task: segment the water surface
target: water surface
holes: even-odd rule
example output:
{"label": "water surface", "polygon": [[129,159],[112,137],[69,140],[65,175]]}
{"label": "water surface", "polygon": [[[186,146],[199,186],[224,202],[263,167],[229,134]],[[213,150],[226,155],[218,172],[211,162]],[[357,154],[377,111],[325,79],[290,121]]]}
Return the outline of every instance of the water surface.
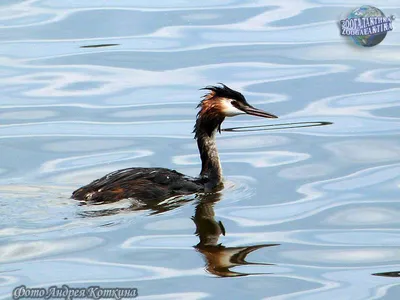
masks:
{"label": "water surface", "polygon": [[[0,135],[0,299],[9,299],[13,288],[23,284],[29,287],[46,287],[65,284],[75,287],[137,287],[141,299],[398,299],[400,262],[400,211],[399,207],[400,167],[400,93],[400,34],[395,28],[379,46],[368,49],[357,48],[339,34],[337,23],[348,11],[366,3],[334,0],[234,1],[163,1],[3,1],[1,6]],[[243,116],[226,120],[218,142],[226,182],[224,191],[214,196],[191,196],[178,199],[153,211],[134,211],[130,201],[100,205],[83,205],[69,198],[72,191],[110,171],[132,166],[168,167],[193,176],[197,175],[201,166],[192,132],[198,102],[203,94],[198,88],[222,82],[242,92],[251,104],[278,115],[277,121]],[[386,0],[373,3],[386,13],[400,15],[399,2]],[[281,124],[324,122],[325,126],[275,126]],[[259,126],[235,130],[228,128]]]}

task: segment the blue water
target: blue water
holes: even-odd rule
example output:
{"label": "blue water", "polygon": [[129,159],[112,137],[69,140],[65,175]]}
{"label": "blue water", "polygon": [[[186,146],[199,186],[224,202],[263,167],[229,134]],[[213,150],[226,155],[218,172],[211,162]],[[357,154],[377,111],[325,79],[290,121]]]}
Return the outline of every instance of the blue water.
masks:
{"label": "blue water", "polygon": [[[311,0],[254,1],[210,0],[200,2],[185,0],[153,1],[3,0],[0,4],[0,88],[0,299],[9,299],[14,287],[89,286],[137,288],[141,299],[400,299],[400,140],[400,31],[395,28],[379,46],[361,49],[339,34],[338,21],[351,10],[366,3],[357,1]],[[160,206],[160,211],[134,211],[129,201],[100,205],[83,205],[69,198],[73,190],[111,171],[131,166],[168,167],[193,176],[197,175],[201,166],[192,132],[197,104],[203,94],[198,88],[222,82],[242,92],[251,104],[280,116],[276,121],[242,116],[225,120],[223,128],[261,126],[252,130],[224,131],[217,137],[225,179],[225,189],[212,200],[189,196]],[[203,202],[205,211],[216,214],[207,219],[219,228],[218,221],[222,222],[226,235],[213,234],[215,246],[201,249],[192,217],[201,212]],[[372,2],[386,14],[400,15],[400,2],[384,0]],[[330,122],[323,126],[279,125],[299,122]]]}

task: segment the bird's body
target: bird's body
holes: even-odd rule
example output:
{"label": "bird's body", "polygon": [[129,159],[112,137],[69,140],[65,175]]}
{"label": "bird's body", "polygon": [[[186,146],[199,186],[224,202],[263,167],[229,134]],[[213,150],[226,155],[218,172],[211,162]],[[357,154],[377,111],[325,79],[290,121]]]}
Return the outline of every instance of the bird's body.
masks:
{"label": "bird's body", "polygon": [[129,168],[115,171],[80,188],[73,192],[72,197],[74,199],[95,202],[109,202],[132,198],[150,204],[175,196],[211,191],[223,186],[222,170],[215,141],[215,136],[225,118],[242,114],[246,114],[269,118],[276,118],[276,116],[253,107],[247,102],[242,94],[223,85],[220,87],[205,87],[210,91],[199,104],[200,110],[197,115],[194,131],[202,163],[202,169],[198,178],[189,177],[174,170],[163,168]]}
{"label": "bird's body", "polygon": [[165,168],[128,168],[113,172],[73,192],[72,198],[97,202],[105,202],[116,201],[129,198],[143,199],[147,199],[154,202],[172,197],[178,195],[192,194],[204,190],[204,185],[200,179],[189,177],[174,170],[170,170]]}

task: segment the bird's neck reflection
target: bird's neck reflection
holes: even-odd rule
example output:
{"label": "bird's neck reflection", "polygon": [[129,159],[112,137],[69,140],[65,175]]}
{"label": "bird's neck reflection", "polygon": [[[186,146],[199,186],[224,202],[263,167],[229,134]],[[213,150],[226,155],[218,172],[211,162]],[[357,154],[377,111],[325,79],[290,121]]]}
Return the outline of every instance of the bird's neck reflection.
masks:
{"label": "bird's neck reflection", "polygon": [[221,197],[221,193],[211,193],[207,194],[202,194],[197,196],[197,202],[195,210],[195,214],[192,218],[196,226],[195,234],[199,237],[199,243],[194,247],[198,252],[202,254],[206,263],[205,268],[207,272],[220,277],[235,277],[240,276],[255,275],[255,274],[236,272],[230,269],[237,266],[254,265],[270,265],[272,264],[263,263],[247,262],[246,258],[249,253],[261,248],[273,246],[277,246],[279,244],[264,244],[239,247],[227,247],[218,242],[220,235],[225,235],[225,228],[221,221],[216,221],[215,216],[214,207],[215,203],[219,201]]}
{"label": "bird's neck reflection", "polygon": [[[214,205],[221,199],[221,192],[216,192],[212,193],[202,193],[195,196],[196,205],[194,216],[191,218],[196,226],[195,234],[199,237],[199,243],[193,247],[203,256],[205,263],[205,268],[207,272],[220,277],[232,277],[262,274],[270,274],[268,273],[243,273],[232,271],[231,269],[238,266],[255,265],[261,266],[272,265],[267,263],[246,262],[246,258],[250,253],[262,248],[280,245],[278,244],[264,244],[236,247],[228,247],[218,243],[220,236],[226,234],[224,226],[221,221],[215,219]],[[79,215],[82,217],[94,217],[109,216],[128,211],[148,211],[150,215],[155,215],[175,209],[194,199],[178,198],[173,201],[167,201],[144,206],[137,206],[133,204],[127,208],[101,209],[91,210],[90,208]]]}

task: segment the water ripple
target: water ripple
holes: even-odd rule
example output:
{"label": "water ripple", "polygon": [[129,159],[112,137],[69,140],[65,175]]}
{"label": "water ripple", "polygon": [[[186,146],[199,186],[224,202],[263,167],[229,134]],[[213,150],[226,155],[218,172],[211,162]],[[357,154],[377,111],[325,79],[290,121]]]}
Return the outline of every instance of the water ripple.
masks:
{"label": "water ripple", "polygon": [[400,81],[400,69],[398,68],[387,68],[383,69],[380,69],[367,71],[359,75],[357,79],[356,80],[361,82],[376,83],[399,83]]}
{"label": "water ripple", "polygon": [[[8,299],[14,286],[45,287],[66,284],[77,286],[138,287],[142,299],[256,298],[261,299],[397,299],[400,246],[398,192],[400,187],[399,101],[399,39],[395,29],[379,46],[368,49],[357,47],[347,38],[340,36],[337,22],[358,5],[366,3],[325,0],[258,0],[245,2],[236,0],[207,0],[200,3],[178,0],[147,2],[141,0],[99,1],[2,0],[0,16],[1,55],[0,144],[0,260],[4,266],[0,274],[0,299]],[[128,167],[169,167],[192,176],[198,175],[200,160],[192,132],[198,102],[203,93],[199,88],[221,81],[244,94],[250,104],[278,115],[278,121],[246,117],[226,118],[222,128],[242,128],[241,132],[223,131],[218,141],[225,178],[221,199],[208,208],[205,223],[223,230],[217,246],[199,250],[199,238],[191,216],[196,215],[197,197],[174,199],[178,204],[157,214],[130,210],[132,200],[100,205],[85,205],[69,198],[74,189],[111,171]],[[221,265],[239,263],[232,267],[232,272],[254,275],[218,280],[205,273],[219,257]],[[399,15],[398,0],[390,0],[378,6],[386,14]],[[330,126],[279,128],[280,123],[330,124]],[[237,250],[254,249],[247,264],[241,254],[228,261]],[[264,248],[256,245],[276,245]]]}
{"label": "water ripple", "polygon": [[73,239],[56,241],[57,240],[45,241],[29,241],[10,243],[0,246],[0,262],[5,263],[33,260],[53,255],[64,255],[69,252],[80,251],[96,247],[97,247],[104,242],[101,238],[93,237],[88,237],[76,238]]}
{"label": "water ripple", "polygon": [[56,171],[73,169],[78,168],[113,162],[117,162],[127,160],[135,159],[145,157],[154,154],[150,151],[142,150],[143,151],[138,150],[134,151],[114,152],[111,153],[95,154],[78,156],[48,161],[41,166],[39,172],[44,173],[52,172]]}
{"label": "water ripple", "polygon": [[[220,155],[222,162],[227,162],[248,163],[257,168],[269,167],[295,163],[300,161],[307,160],[310,156],[304,153],[295,153],[284,151],[270,151],[266,152],[247,152],[221,153]],[[182,156],[177,156],[173,158],[173,162],[178,165],[188,165],[199,164],[198,155],[186,155]]]}
{"label": "water ripple", "polygon": [[[20,94],[27,97],[62,97],[106,95],[120,92],[127,89],[132,90],[138,87],[161,86],[174,85],[178,83],[197,87],[200,85],[205,86],[212,82],[218,82],[222,74],[233,74],[230,84],[235,85],[238,90],[251,84],[271,82],[325,75],[347,71],[348,67],[344,65],[330,65],[326,64],[316,65],[283,65],[267,63],[257,63],[251,62],[245,63],[235,62],[237,63],[213,64],[167,70],[159,72],[118,67],[100,66],[85,66],[73,65],[66,67],[62,66],[44,67],[35,65],[28,68],[20,66],[17,72],[27,71],[20,75],[2,78],[2,85],[11,86],[16,85],[24,87]],[[1,60],[12,68],[16,68],[15,63],[5,59]],[[91,73],[96,72],[95,78]]]}
{"label": "water ripple", "polygon": [[[223,208],[218,210],[218,214],[222,217],[238,222],[242,226],[257,226],[284,223],[312,216],[330,208],[351,203],[356,200],[360,203],[373,203],[373,200],[360,200],[360,193],[376,189],[383,183],[391,182],[392,183],[399,179],[399,164],[370,168],[337,178],[305,184],[298,189],[298,192],[305,195],[302,199],[295,201],[280,204],[247,206]],[[395,203],[398,200],[387,200],[387,201]],[[336,192],[342,192],[339,197]]]}
{"label": "water ripple", "polygon": [[373,225],[396,224],[400,224],[400,210],[392,208],[376,207],[371,205],[369,206],[355,208],[353,207],[347,208],[343,207],[339,212],[334,213],[325,220],[328,224],[332,224],[336,226],[352,226]]}

